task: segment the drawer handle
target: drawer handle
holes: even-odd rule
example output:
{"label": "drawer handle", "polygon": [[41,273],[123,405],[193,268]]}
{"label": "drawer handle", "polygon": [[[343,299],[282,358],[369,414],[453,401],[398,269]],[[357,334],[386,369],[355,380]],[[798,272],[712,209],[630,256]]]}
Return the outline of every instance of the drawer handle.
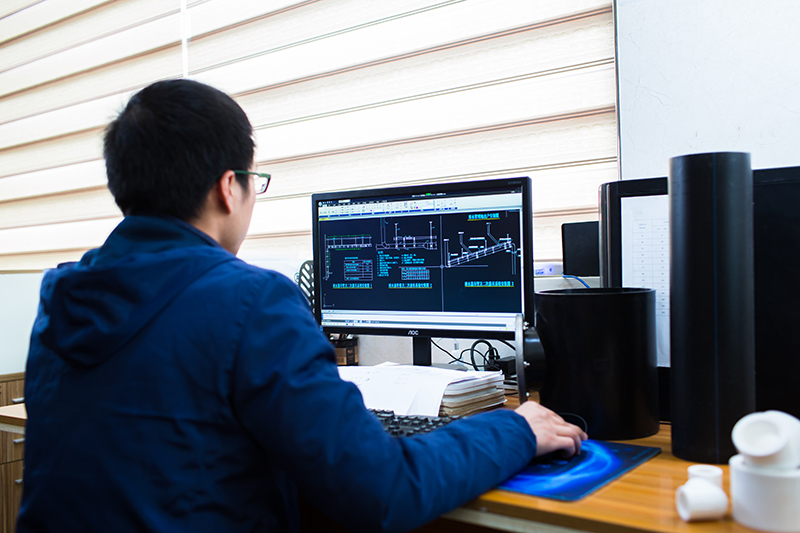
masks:
{"label": "drawer handle", "polygon": [[19,397],[21,398],[14,398],[11,400],[12,404],[15,404],[24,403],[24,397]]}
{"label": "drawer handle", "polygon": [[25,438],[24,437],[22,438],[15,439],[11,442],[16,445],[21,444],[25,442]]}
{"label": "drawer handle", "polygon": [[22,485],[23,483],[23,479],[18,479],[13,482],[17,485]]}

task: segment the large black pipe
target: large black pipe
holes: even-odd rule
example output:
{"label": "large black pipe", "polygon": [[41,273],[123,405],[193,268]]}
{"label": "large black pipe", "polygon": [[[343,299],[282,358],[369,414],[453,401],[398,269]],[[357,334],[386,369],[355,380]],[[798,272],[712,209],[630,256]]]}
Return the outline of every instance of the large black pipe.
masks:
{"label": "large black pipe", "polygon": [[[640,288],[594,288],[590,289],[566,289],[537,292],[536,328],[546,360],[546,369],[540,393],[540,402],[569,421],[585,428],[591,438],[602,440],[624,440],[646,437],[659,431],[655,303],[655,290]],[[526,372],[527,382],[534,381]]]}
{"label": "large black pipe", "polygon": [[755,385],[753,203],[752,173],[749,153],[724,152],[681,156],[670,159],[669,183],[671,238],[671,393],[672,449],[675,456],[691,461],[717,464],[726,463],[736,452],[731,440],[731,429],[741,417],[755,410]]}

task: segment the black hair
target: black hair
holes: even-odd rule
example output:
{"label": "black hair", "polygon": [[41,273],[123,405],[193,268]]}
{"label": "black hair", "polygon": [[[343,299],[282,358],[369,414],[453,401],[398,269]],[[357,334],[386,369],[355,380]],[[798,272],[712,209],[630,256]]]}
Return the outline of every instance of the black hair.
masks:
{"label": "black hair", "polygon": [[[244,111],[231,97],[216,89],[192,80],[178,79],[157,82],[143,89],[133,96],[124,109],[106,129],[104,139],[104,154],[109,189],[124,215],[138,215],[173,216],[183,220],[190,220],[198,216],[210,190],[227,170],[248,170],[253,161],[254,145],[251,126]],[[236,174],[236,178],[247,192],[249,182],[248,175]]]}

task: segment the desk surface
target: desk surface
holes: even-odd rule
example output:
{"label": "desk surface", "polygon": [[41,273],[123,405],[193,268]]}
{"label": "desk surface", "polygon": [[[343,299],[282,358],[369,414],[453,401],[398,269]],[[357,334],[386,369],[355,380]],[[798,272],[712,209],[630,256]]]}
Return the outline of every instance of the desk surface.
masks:
{"label": "desk surface", "polygon": [[24,403],[6,406],[0,407],[0,431],[3,431],[20,434],[24,434],[25,430],[25,425],[27,416]]}
{"label": "desk surface", "polygon": [[[671,426],[663,425],[655,436],[624,442],[661,448],[662,452],[654,458],[631,470],[604,487],[576,502],[563,502],[501,490],[492,490],[445,516],[446,519],[492,527],[500,523],[520,525],[523,520],[575,529],[604,533],[612,531],[645,532],[692,532],[713,533],[754,531],[732,521],[730,510],[724,520],[688,524],[680,520],[675,507],[675,490],[687,480],[687,467],[693,463],[676,458],[671,452]],[[729,494],[729,470],[727,465],[720,465],[724,472],[724,489]],[[509,397],[509,403],[517,401]],[[517,529],[504,529],[511,532]]]}
{"label": "desk surface", "polygon": [[0,423],[3,423],[24,428],[25,426],[27,416],[25,406],[24,404],[16,404],[7,406],[0,407]]}
{"label": "desk surface", "polygon": [[[674,501],[675,490],[687,480],[686,468],[692,463],[673,457],[671,450],[671,429],[669,425],[662,425],[660,431],[653,436],[628,442],[648,446],[656,446],[662,449],[661,454],[628,472],[616,480],[576,502],[563,502],[501,490],[492,490],[443,517],[444,521],[466,522],[489,527],[496,526],[512,532],[526,521],[602,533],[623,531],[634,532],[661,532],[744,533],[753,531],[734,522],[729,513],[724,520],[691,524],[683,522],[676,513]],[[26,415],[24,404],[0,407],[0,424],[24,430]],[[729,471],[727,465],[722,465],[724,472],[724,488],[728,492]],[[510,399],[510,408],[516,399]]]}

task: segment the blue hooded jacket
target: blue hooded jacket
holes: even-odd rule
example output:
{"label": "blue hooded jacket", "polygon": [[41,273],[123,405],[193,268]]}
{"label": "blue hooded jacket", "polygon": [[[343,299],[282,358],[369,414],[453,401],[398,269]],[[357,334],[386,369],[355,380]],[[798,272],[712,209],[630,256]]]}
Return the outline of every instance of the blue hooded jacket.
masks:
{"label": "blue hooded jacket", "polygon": [[148,217],[126,217],[101,248],[88,252],[79,263],[60,266],[45,275],[27,363],[25,396],[28,414],[23,496],[17,532],[237,532],[296,531],[299,527],[298,492],[319,510],[355,531],[399,531],[414,528],[486,491],[526,465],[536,452],[535,438],[524,418],[508,410],[472,416],[422,437],[391,438],[365,408],[356,386],[339,378],[332,346],[320,331],[299,290],[285,276],[244,263],[201,232],[179,220]]}

